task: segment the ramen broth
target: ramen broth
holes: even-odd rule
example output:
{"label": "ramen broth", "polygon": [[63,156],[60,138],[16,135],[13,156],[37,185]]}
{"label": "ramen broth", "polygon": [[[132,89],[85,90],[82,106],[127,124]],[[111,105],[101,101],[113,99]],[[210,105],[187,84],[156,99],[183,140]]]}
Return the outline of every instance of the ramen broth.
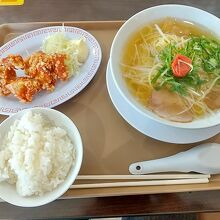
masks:
{"label": "ramen broth", "polygon": [[[218,77],[220,74],[218,60],[212,57],[213,55],[207,56],[206,45],[211,45],[212,41],[215,37],[201,27],[190,22],[180,20],[172,18],[155,21],[150,24],[145,26],[132,35],[127,42],[123,52],[121,63],[121,68],[122,74],[131,93],[136,97],[139,102],[160,116],[172,121],[183,122],[189,122],[210,112],[220,107],[220,103],[209,103],[212,96],[216,96],[220,91]],[[211,74],[210,73],[212,66],[211,60],[216,65]],[[215,41],[219,50],[219,60],[220,58],[220,45]],[[203,63],[206,59],[210,59],[210,63]],[[176,74],[187,74],[186,76],[180,75],[175,75],[175,69],[177,72]],[[188,63],[186,62],[187,58],[191,61]],[[175,62],[179,64],[175,68]],[[184,60],[176,60],[180,58]]]}

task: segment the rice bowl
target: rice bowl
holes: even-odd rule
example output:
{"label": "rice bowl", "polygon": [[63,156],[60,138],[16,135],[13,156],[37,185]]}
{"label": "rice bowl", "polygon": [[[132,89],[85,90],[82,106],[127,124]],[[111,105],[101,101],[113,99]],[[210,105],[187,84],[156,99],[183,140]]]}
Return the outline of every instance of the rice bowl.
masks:
{"label": "rice bowl", "polygon": [[[63,114],[55,110],[40,108],[35,108],[22,111],[10,117],[3,122],[0,127],[2,137],[8,133],[9,127],[18,119],[26,115],[27,120],[27,112],[30,112],[39,118],[39,114],[43,115],[51,121],[52,121],[55,127],[51,129],[49,125],[43,124],[49,128],[47,133],[39,124],[39,128],[35,126],[31,128],[30,123],[28,127],[29,130],[34,129],[39,131],[39,129],[45,132],[47,146],[40,150],[41,153],[36,156],[25,150],[27,154],[25,160],[20,160],[25,154],[22,157],[22,153],[16,155],[11,161],[11,166],[16,178],[20,180],[19,185],[17,181],[17,185],[18,193],[15,186],[5,181],[0,183],[0,198],[14,205],[26,207],[33,207],[43,205],[56,199],[62,195],[70,186],[75,180],[80,168],[82,160],[82,143],[80,135],[77,129],[70,119],[69,119]],[[41,160],[42,169],[38,166],[34,168],[33,163],[31,163],[31,156]],[[22,152],[25,148],[22,144],[18,150]],[[74,143],[75,151],[71,151],[73,150],[70,142]],[[64,136],[68,133],[69,140]],[[53,157],[57,160],[53,162]],[[54,140],[48,140],[52,138],[52,135]],[[29,137],[29,143],[32,141]],[[64,139],[66,145],[64,147]],[[54,139],[54,134],[57,136]],[[37,141],[42,142],[42,139]],[[49,123],[46,120],[45,123]],[[11,131],[16,127],[13,127]],[[55,167],[54,164],[58,164]],[[9,179],[13,181],[13,178]],[[25,122],[24,117],[23,120]]]}

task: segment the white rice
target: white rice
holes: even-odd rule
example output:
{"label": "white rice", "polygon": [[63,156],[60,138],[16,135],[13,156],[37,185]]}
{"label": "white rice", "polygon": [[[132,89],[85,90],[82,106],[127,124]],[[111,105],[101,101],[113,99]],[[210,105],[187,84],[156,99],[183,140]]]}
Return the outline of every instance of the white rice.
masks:
{"label": "white rice", "polygon": [[75,148],[66,131],[62,128],[55,126],[46,118],[42,115],[37,113],[32,113],[31,111],[27,111],[21,118],[20,120],[16,120],[10,128],[10,130],[4,138],[2,143],[0,146],[0,181],[6,181],[12,184],[16,184],[17,192],[22,196],[41,195],[46,192],[51,191],[64,181],[72,165],[74,165],[75,159]]}

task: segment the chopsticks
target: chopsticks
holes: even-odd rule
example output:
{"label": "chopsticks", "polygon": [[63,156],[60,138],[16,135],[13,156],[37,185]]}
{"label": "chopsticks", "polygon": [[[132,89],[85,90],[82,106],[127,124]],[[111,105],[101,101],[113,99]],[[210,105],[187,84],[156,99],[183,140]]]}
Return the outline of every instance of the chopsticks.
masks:
{"label": "chopsticks", "polygon": [[122,182],[103,183],[99,183],[83,184],[79,184],[73,185],[69,188],[74,189],[93,188],[101,188],[118,187],[122,187],[141,186],[147,186],[166,185],[170,185],[183,184],[208,183],[210,179],[206,178],[202,178],[200,179],[190,179],[166,180],[152,180],[148,181]]}
{"label": "chopsticks", "polygon": [[206,178],[210,178],[210,175],[202,174],[150,174],[146,175],[80,175],[76,178],[79,180],[117,180],[115,179],[124,180],[153,180],[172,179],[195,179]]}
{"label": "chopsticks", "polygon": [[[102,188],[123,187],[127,187],[148,186],[169,185],[190,184],[197,184],[208,183],[209,181],[210,175],[200,174],[153,174],[149,175],[80,175],[76,178],[79,180],[129,180],[127,181],[108,182],[98,183],[85,183],[75,184],[70,187],[72,189],[81,189]],[[138,181],[133,181],[135,180],[140,180]]]}

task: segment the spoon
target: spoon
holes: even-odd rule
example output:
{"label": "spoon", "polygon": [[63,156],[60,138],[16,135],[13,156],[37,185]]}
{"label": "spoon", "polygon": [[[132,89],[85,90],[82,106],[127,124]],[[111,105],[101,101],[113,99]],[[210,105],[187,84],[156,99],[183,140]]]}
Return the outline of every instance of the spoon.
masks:
{"label": "spoon", "polygon": [[190,171],[206,174],[215,174],[220,173],[220,144],[214,143],[205,143],[207,144],[202,144],[189,150],[167,157],[159,159],[152,160],[139,162],[134,163],[129,166],[129,170],[131,174],[145,174],[161,172],[170,172],[174,171],[181,172],[192,172]]}

